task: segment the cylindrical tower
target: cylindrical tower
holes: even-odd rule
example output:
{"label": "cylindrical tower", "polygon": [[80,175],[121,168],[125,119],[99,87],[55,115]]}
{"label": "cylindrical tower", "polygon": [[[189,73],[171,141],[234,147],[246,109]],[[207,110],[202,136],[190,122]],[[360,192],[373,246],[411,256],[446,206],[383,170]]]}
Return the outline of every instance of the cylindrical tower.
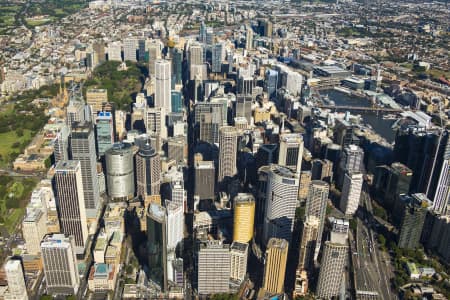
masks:
{"label": "cylindrical tower", "polygon": [[105,152],[106,162],[107,186],[108,196],[114,201],[122,201],[132,199],[135,193],[134,178],[133,151],[130,143],[116,143]]}

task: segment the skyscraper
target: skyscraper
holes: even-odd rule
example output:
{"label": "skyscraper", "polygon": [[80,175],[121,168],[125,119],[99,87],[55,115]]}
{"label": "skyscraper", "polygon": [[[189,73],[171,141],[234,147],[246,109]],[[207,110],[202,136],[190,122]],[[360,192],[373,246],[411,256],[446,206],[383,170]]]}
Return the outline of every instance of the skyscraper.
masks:
{"label": "skyscraper", "polygon": [[95,117],[99,111],[102,111],[103,104],[108,102],[108,98],[107,91],[106,89],[95,89],[91,88],[86,90],[86,104],[90,106],[91,108],[92,113]]}
{"label": "skyscraper", "polygon": [[239,133],[235,127],[229,126],[222,126],[219,131],[219,159],[218,182],[220,183],[226,178],[235,176],[237,173],[236,161],[237,159],[237,144]]}
{"label": "skyscraper", "polygon": [[254,198],[251,194],[239,193],[234,199],[234,204],[233,241],[243,243],[248,243],[253,237],[254,228],[255,210],[255,202]]}
{"label": "skyscraper", "polygon": [[246,50],[251,50],[253,47],[253,29],[248,25],[247,24],[246,35],[246,47],[245,45]]}
{"label": "skyscraper", "polygon": [[184,234],[184,211],[183,206],[175,202],[166,200],[166,215],[167,224],[166,222],[167,242],[167,266],[168,280],[172,282],[176,282],[176,276],[173,275],[177,272],[175,266],[177,262],[176,252],[182,245]]}
{"label": "skyscraper", "polygon": [[122,61],[122,53],[121,55],[122,49],[122,43],[120,42],[112,42],[108,44],[108,51],[107,49],[108,55],[108,61]]}
{"label": "skyscraper", "polygon": [[219,73],[221,72],[222,60],[222,56],[223,46],[221,43],[217,43],[213,46],[212,51],[212,62],[211,71],[214,73]]}
{"label": "skyscraper", "polygon": [[63,160],[69,160],[69,141],[70,129],[66,124],[62,124],[60,129],[57,133],[54,143],[54,152],[55,164],[60,161]]}
{"label": "skyscraper", "polygon": [[416,249],[419,245],[420,239],[425,220],[426,215],[428,210],[431,205],[431,201],[423,194],[414,194],[410,196],[408,195],[400,195],[400,201],[402,202],[403,212],[398,240],[398,248]]}
{"label": "skyscraper", "polygon": [[437,163],[435,166],[435,170],[440,168],[439,177],[437,184],[436,193],[435,191],[433,202],[433,210],[442,215],[450,215],[450,140],[446,145],[445,150],[442,156],[443,159],[441,167]]}
{"label": "skyscraper", "polygon": [[131,144],[125,143],[114,143],[112,147],[105,152],[106,164],[107,194],[113,201],[123,201],[133,198],[135,192],[134,177],[134,173],[133,150]]}
{"label": "skyscraper", "polygon": [[251,124],[252,112],[252,100],[251,96],[241,95],[237,95],[236,100],[235,117],[238,118],[240,117],[245,118],[248,124]]}
{"label": "skyscraper", "polygon": [[201,45],[197,43],[193,43],[189,48],[189,64],[190,66],[197,65],[202,65],[203,63],[203,50],[202,45]]}
{"label": "skyscraper", "polygon": [[196,161],[194,166],[195,170],[195,185],[194,194],[200,198],[200,200],[209,199],[214,199],[215,183],[215,169],[213,161]]}
{"label": "skyscraper", "polygon": [[136,167],[137,195],[144,199],[148,196],[154,195],[158,195],[160,193],[161,173],[161,166],[160,157],[152,147],[148,143],[141,147],[140,147],[138,152],[136,156]]}
{"label": "skyscraper", "polygon": [[162,291],[167,291],[168,286],[167,253],[167,246],[166,209],[158,204],[154,203],[151,203],[148,208],[147,215],[147,221],[148,251],[149,276],[148,277],[160,287]]}
{"label": "skyscraper", "polygon": [[60,224],[61,228],[61,232],[69,236],[74,236],[74,246],[73,250],[77,253],[84,253],[85,248],[88,237],[88,231],[84,195],[81,168],[81,163],[78,161],[61,161],[56,165],[54,178],[55,184],[55,193]]}
{"label": "skyscraper", "polygon": [[176,48],[175,48],[172,53],[172,74],[173,84],[181,84],[182,82],[182,69],[183,55],[182,51]]}
{"label": "skyscraper", "polygon": [[106,112],[100,111],[97,116],[96,121],[96,125],[95,130],[96,128],[97,143],[98,155],[100,156],[104,155],[105,151],[110,148],[114,141],[114,130],[113,117],[111,112]]}
{"label": "skyscraper", "polygon": [[123,41],[123,45],[124,61],[129,61],[136,62],[137,60],[136,54],[137,46],[137,40],[134,38],[128,38]]}
{"label": "skyscraper", "polygon": [[242,282],[245,278],[246,273],[247,269],[248,249],[249,245],[248,243],[242,243],[235,241],[231,245],[230,249],[231,263],[230,278],[235,281]]}
{"label": "skyscraper", "polygon": [[347,216],[351,216],[355,213],[358,208],[360,200],[361,193],[363,181],[363,177],[362,173],[358,172],[346,172],[345,174],[340,202],[340,208],[343,213]]}
{"label": "skyscraper", "polygon": [[155,94],[154,103],[155,107],[161,108],[160,131],[160,137],[164,139],[167,138],[167,134],[166,117],[168,113],[172,112],[171,97],[171,66],[169,61],[165,60],[157,60],[155,63]]}
{"label": "skyscraper", "polygon": [[160,59],[161,59],[161,53],[163,46],[160,40],[155,39],[151,39],[146,41],[146,48],[148,49],[149,55],[149,75],[154,76],[155,74],[155,62]]}
{"label": "skyscraper", "polygon": [[326,211],[329,189],[329,184],[323,181],[314,180],[311,181],[307,199],[306,201],[305,216],[307,218],[311,216],[318,218],[319,222],[319,228],[317,238],[316,248],[314,256],[316,260],[320,249],[323,231],[325,220]]}
{"label": "skyscraper", "polygon": [[22,223],[22,229],[23,237],[26,243],[27,254],[38,255],[40,252],[40,242],[47,232],[47,219],[46,215],[42,209],[36,208],[29,208],[24,219]]}
{"label": "skyscraper", "polygon": [[24,277],[23,268],[20,260],[10,259],[6,263],[4,267],[8,284],[8,290],[6,296],[5,294],[5,299],[18,300],[28,300],[27,290]]}
{"label": "skyscraper", "polygon": [[266,255],[265,254],[266,260],[264,271],[263,287],[265,292],[271,294],[278,294],[283,293],[284,289],[284,284],[287,261],[289,243],[283,239],[271,238],[268,242],[267,246]]}
{"label": "skyscraper", "polygon": [[265,91],[267,92],[270,99],[274,97],[276,94],[278,87],[277,88],[278,82],[278,72],[274,70],[270,69],[266,71],[265,78]]}
{"label": "skyscraper", "polygon": [[349,255],[348,250],[349,248],[347,243],[348,231],[348,221],[341,220],[337,219],[333,225],[330,240],[326,241],[323,252],[317,288],[317,296],[322,299],[329,299],[338,296],[341,288],[342,280],[344,276],[344,269]]}
{"label": "skyscraper", "polygon": [[278,164],[284,166],[291,168],[299,173],[301,171],[301,167],[303,152],[303,139],[300,134],[292,133],[283,133],[280,137],[280,146]]}
{"label": "skyscraper", "polygon": [[198,286],[197,290],[199,295],[215,294],[220,293],[229,293],[229,285],[231,266],[231,259],[229,245],[224,244],[220,241],[216,240],[210,240],[201,244],[198,253],[197,276]]}
{"label": "skyscraper", "polygon": [[98,208],[100,207],[100,197],[97,173],[97,167],[96,152],[94,131],[91,123],[74,123],[72,127],[71,138],[71,148],[72,160],[80,161],[81,167],[81,172],[83,183],[83,189],[85,206],[87,217],[96,217]]}
{"label": "skyscraper", "polygon": [[53,234],[45,237],[41,244],[42,260],[43,264],[44,274],[46,281],[47,292],[53,296],[62,295],[76,295],[79,288],[80,282],[75,251],[74,252],[75,245],[72,237],[67,237],[63,234]]}
{"label": "skyscraper", "polygon": [[265,205],[265,212],[263,230],[263,239],[266,244],[270,238],[274,237],[291,241],[295,215],[295,210],[297,205],[297,201],[299,185],[299,177],[297,173],[287,167],[271,164],[268,176],[268,180],[266,188]]}
{"label": "skyscraper", "polygon": [[182,113],[183,111],[183,107],[182,96],[181,92],[173,90],[171,92],[171,104],[172,112],[178,113]]}
{"label": "skyscraper", "polygon": [[320,221],[316,216],[307,216],[305,221],[303,224],[302,233],[300,242],[299,257],[298,269],[303,270],[312,271],[314,266],[313,264],[314,260],[314,255],[316,247],[318,237]]}

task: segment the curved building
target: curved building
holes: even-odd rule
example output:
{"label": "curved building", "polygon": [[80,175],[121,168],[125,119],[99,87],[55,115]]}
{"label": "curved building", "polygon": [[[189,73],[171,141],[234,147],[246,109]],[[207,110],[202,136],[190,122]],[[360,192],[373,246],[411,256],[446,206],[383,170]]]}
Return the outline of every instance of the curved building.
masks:
{"label": "curved building", "polygon": [[133,198],[135,192],[134,177],[133,154],[133,150],[131,144],[127,143],[115,143],[112,147],[105,152],[106,162],[107,188],[108,196],[115,201],[123,201]]}
{"label": "curved building", "polygon": [[144,199],[148,196],[152,195],[156,195],[160,193],[161,169],[160,157],[156,151],[148,143],[139,149],[139,151],[136,156],[136,165],[137,195]]}
{"label": "curved building", "polygon": [[273,237],[287,240],[288,242],[291,241],[298,195],[299,183],[299,175],[293,170],[283,166],[272,164],[268,175],[268,180],[266,188],[266,202],[264,218],[263,234],[263,238],[266,243]]}
{"label": "curved building", "polygon": [[233,242],[248,243],[252,239],[254,230],[255,208],[255,202],[254,197],[250,194],[243,193],[239,193],[234,199],[234,211],[233,234]]}
{"label": "curved building", "polygon": [[237,144],[239,133],[235,127],[231,126],[224,126],[219,129],[219,158],[218,179],[218,183],[222,182],[225,178],[229,177],[231,178],[237,174],[237,168],[236,164],[237,158]]}

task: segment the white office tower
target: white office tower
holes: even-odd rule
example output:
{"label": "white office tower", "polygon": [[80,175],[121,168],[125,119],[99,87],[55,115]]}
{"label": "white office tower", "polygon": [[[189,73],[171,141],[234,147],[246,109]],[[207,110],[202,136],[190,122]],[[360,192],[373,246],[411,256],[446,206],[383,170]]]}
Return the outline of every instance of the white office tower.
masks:
{"label": "white office tower", "polygon": [[154,106],[162,108],[160,121],[161,123],[161,132],[160,137],[166,140],[167,136],[166,116],[172,111],[171,104],[171,65],[169,61],[165,60],[157,60],[155,63],[155,91]]}
{"label": "white office tower", "polygon": [[272,238],[284,239],[289,242],[291,241],[297,203],[297,198],[299,186],[299,175],[290,169],[279,165],[271,164],[268,176],[268,180],[266,189],[265,210],[263,229],[263,238],[265,245]]}
{"label": "white office tower", "polygon": [[27,290],[24,277],[23,268],[20,260],[11,259],[7,261],[4,267],[8,284],[8,289],[4,297],[5,300],[28,300]]}
{"label": "white office tower", "polygon": [[80,281],[77,264],[76,255],[74,249],[74,241],[72,237],[67,237],[63,234],[53,234],[45,237],[41,244],[42,259],[47,291],[51,296],[66,295],[75,295],[79,289]]}
{"label": "white office tower", "polygon": [[236,281],[239,283],[243,281],[245,277],[247,269],[248,249],[249,246],[248,243],[242,243],[234,241],[231,245],[230,249],[231,263],[231,271],[230,276],[231,280]]}
{"label": "white office tower", "polygon": [[122,61],[122,56],[121,54],[122,50],[122,46],[121,42],[113,42],[108,44],[108,51],[107,49],[108,55],[108,60],[111,61]]}
{"label": "white office tower", "polygon": [[317,217],[313,216],[308,216],[303,224],[302,233],[300,242],[299,257],[298,269],[308,271],[312,271],[314,267],[314,256],[319,230],[320,221]]}
{"label": "white office tower", "polygon": [[316,260],[320,249],[323,231],[325,220],[327,203],[329,191],[329,184],[323,181],[317,180],[313,180],[310,184],[306,201],[305,216],[307,218],[311,216],[317,217],[320,223],[319,228],[315,252],[314,256],[314,260]]}
{"label": "white office tower", "polygon": [[105,152],[107,188],[107,193],[111,200],[116,201],[126,201],[132,199],[134,196],[135,191],[134,176],[134,160],[133,158],[134,154],[132,145],[128,143],[114,143],[112,147]]}
{"label": "white office tower", "polygon": [[173,277],[175,273],[173,268],[176,260],[176,249],[182,246],[181,244],[183,240],[184,234],[184,214],[183,207],[174,203],[170,201],[166,200],[166,205],[167,235],[167,272],[169,281],[176,282],[176,278]]}
{"label": "white office tower", "polygon": [[247,50],[251,50],[253,47],[253,30],[250,25],[247,25],[246,34],[246,42],[245,49]]}
{"label": "white office tower", "polygon": [[444,154],[444,159],[441,168],[440,176],[439,177],[436,192],[433,201],[433,210],[437,213],[444,216],[446,215],[450,215],[450,143],[447,143]]}
{"label": "white office tower", "polygon": [[175,180],[170,182],[170,191],[171,201],[184,209],[185,209],[187,204],[187,192],[184,188],[184,181],[182,180]]}
{"label": "white office tower", "polygon": [[202,45],[197,43],[193,43],[189,48],[189,57],[188,55],[189,60],[189,64],[190,66],[197,65],[202,65],[203,63],[203,50]]}
{"label": "white office tower", "polygon": [[123,41],[124,62],[125,61],[129,61],[136,62],[137,60],[136,54],[137,46],[137,40],[134,38],[128,38]]}
{"label": "white office tower", "polygon": [[54,146],[54,153],[55,163],[56,163],[62,160],[68,160],[69,158],[69,139],[70,131],[69,127],[65,124],[60,126],[61,127],[57,133],[56,134],[56,139],[55,137],[53,148]]}
{"label": "white office tower", "polygon": [[40,253],[40,244],[42,239],[47,233],[47,214],[42,209],[36,208],[27,208],[27,212],[25,217],[22,223],[22,229],[23,237],[25,241],[26,245],[26,249],[28,254],[37,255]]}
{"label": "white office tower", "polygon": [[237,174],[237,168],[236,164],[237,158],[237,144],[239,133],[235,127],[231,126],[224,126],[219,129],[219,157],[218,182],[220,183],[226,178],[231,178]]}
{"label": "white office tower", "polygon": [[155,62],[160,59],[161,59],[161,52],[164,46],[159,39],[157,40],[152,39],[150,40],[146,40],[146,45],[145,45],[148,50],[149,56],[149,74],[152,76],[156,75],[155,74]]}
{"label": "white office tower", "polygon": [[360,199],[362,186],[363,182],[363,174],[358,172],[346,172],[344,178],[343,186],[342,191],[340,202],[340,208],[343,213],[347,216],[351,216],[355,213],[358,208],[359,203]]}
{"label": "white office tower", "polygon": [[300,174],[303,152],[303,139],[300,133],[282,133],[280,137],[280,146],[278,164],[284,166],[291,168]]}
{"label": "white office tower", "polygon": [[329,241],[325,242],[317,287],[317,297],[321,299],[330,299],[339,296],[342,282],[342,278],[344,278],[344,271],[346,263],[348,260],[348,242],[347,244],[349,222],[345,220],[337,219],[334,222]]}
{"label": "white office tower", "polygon": [[345,147],[342,152],[338,170],[337,183],[338,187],[342,187],[345,174],[345,172],[361,172],[363,167],[364,152],[361,148],[355,145],[350,145]]}
{"label": "white office tower", "polygon": [[286,88],[290,93],[291,95],[296,96],[300,96],[303,83],[303,79],[302,75],[298,73],[293,71],[289,71],[287,74],[286,83]]}
{"label": "white office tower", "polygon": [[85,249],[86,244],[88,237],[88,231],[86,214],[83,187],[81,172],[81,166],[79,161],[60,161],[55,168],[55,175],[54,175],[57,206],[60,224],[61,232],[69,236],[74,236],[75,250],[77,254],[83,254]]}
{"label": "white office tower", "polygon": [[216,240],[210,240],[200,245],[200,248],[198,254],[198,290],[198,294],[203,295],[223,293],[229,293],[230,270],[231,266],[230,259],[230,252],[229,245],[224,244],[220,241]]}

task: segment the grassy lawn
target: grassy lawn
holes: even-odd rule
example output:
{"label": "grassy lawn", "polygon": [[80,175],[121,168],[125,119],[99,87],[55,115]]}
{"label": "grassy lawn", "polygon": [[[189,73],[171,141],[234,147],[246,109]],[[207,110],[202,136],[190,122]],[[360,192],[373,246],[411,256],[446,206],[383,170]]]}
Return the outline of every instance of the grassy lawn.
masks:
{"label": "grassy lawn", "polygon": [[26,19],[27,25],[32,26],[40,26],[48,23],[52,21],[52,19],[50,18],[37,19],[33,19],[29,18],[31,19]]}
{"label": "grassy lawn", "polygon": [[25,208],[17,208],[15,209],[11,209],[7,216],[5,216],[5,220],[4,225],[5,226],[9,233],[12,233],[15,228],[20,221],[21,221],[23,217],[25,212]]}
{"label": "grassy lawn", "polygon": [[17,134],[17,131],[11,131],[3,133],[0,133],[0,167],[6,167],[11,161],[10,156],[11,158],[11,153],[18,153],[18,154],[22,153],[23,149],[31,140],[31,130],[23,129],[23,134],[20,138]]}

